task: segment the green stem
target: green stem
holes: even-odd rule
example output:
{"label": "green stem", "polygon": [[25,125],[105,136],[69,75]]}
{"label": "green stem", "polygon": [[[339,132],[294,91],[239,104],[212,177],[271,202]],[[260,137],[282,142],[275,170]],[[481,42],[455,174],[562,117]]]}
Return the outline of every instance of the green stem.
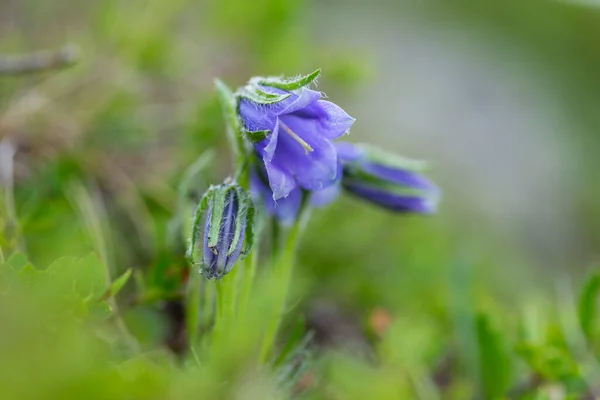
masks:
{"label": "green stem", "polygon": [[201,296],[200,289],[200,275],[194,271],[193,271],[189,279],[187,288],[186,299],[186,323],[189,347],[193,347],[196,342],[198,332],[200,313]]}
{"label": "green stem", "polygon": [[240,303],[240,314],[245,316],[245,314],[252,290],[253,285],[256,273],[257,266],[258,260],[258,251],[254,250],[244,260],[244,273],[241,282],[242,287],[239,299]]}
{"label": "green stem", "polygon": [[281,246],[281,231],[280,226],[276,218],[272,218],[271,231],[271,261],[272,265],[275,265]]}
{"label": "green stem", "polygon": [[275,304],[277,314],[267,329],[260,353],[259,360],[261,364],[267,363],[272,351],[277,333],[285,312],[285,308],[292,276],[296,250],[299,239],[308,219],[310,208],[304,203],[301,208],[300,216],[289,231],[283,248],[275,261],[274,267],[272,272],[274,281],[278,284],[274,286],[280,289],[276,292]]}
{"label": "green stem", "polygon": [[227,285],[227,303],[226,318],[228,326],[233,325],[235,320],[237,308],[238,292],[239,283],[240,279],[240,266],[236,265],[228,276],[227,282],[224,283]]}
{"label": "green stem", "polygon": [[218,281],[215,282],[216,296],[216,311],[215,324],[213,330],[213,339],[216,343],[224,330],[225,306],[225,295],[222,283]]}
{"label": "green stem", "polygon": [[201,281],[202,303],[200,306],[201,324],[204,326],[209,326],[211,322],[215,325],[217,320],[215,303],[216,301],[215,285],[211,284],[213,283],[204,278],[200,278]]}

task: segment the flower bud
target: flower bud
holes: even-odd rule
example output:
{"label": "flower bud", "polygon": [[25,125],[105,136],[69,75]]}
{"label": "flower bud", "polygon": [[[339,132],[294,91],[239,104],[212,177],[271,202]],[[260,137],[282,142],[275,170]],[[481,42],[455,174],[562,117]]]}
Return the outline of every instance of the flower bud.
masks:
{"label": "flower bud", "polygon": [[348,192],[360,198],[385,208],[398,212],[406,212],[428,214],[436,211],[440,195],[439,190],[432,182],[420,173],[426,166],[421,162],[406,159],[383,151],[372,146],[347,143],[336,143],[336,149],[343,168],[341,183],[343,188]]}
{"label": "flower bud", "polygon": [[200,272],[210,279],[219,279],[231,271],[238,258],[247,254],[251,249],[253,242],[253,224],[254,208],[249,195],[237,184],[227,182],[218,186],[211,187],[204,196],[197,209],[194,219],[194,229],[187,255],[194,265],[196,247],[202,227],[204,232],[203,241],[202,261],[200,265]]}

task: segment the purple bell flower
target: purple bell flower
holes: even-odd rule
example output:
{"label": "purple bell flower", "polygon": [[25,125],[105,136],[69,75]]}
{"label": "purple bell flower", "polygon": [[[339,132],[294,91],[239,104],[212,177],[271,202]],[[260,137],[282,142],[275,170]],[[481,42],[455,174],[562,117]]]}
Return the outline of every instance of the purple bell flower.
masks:
{"label": "purple bell flower", "polygon": [[422,163],[398,157],[367,145],[361,145],[341,142],[335,144],[343,169],[341,185],[345,190],[355,196],[390,210],[398,212],[429,214],[436,212],[440,192],[436,185],[420,173],[424,168]]}
{"label": "purple bell flower", "polygon": [[[293,192],[300,189],[315,191],[323,189],[335,183],[338,176],[338,159],[336,150],[331,141],[338,138],[347,132],[355,120],[335,104],[321,99],[322,93],[305,87],[318,76],[318,70],[313,74],[293,80],[279,80],[275,78],[255,78],[239,92],[240,99],[238,112],[248,137],[253,137],[255,149],[264,164],[272,198],[276,201],[292,196],[299,196]],[[291,203],[295,204],[296,200],[291,198]]]}

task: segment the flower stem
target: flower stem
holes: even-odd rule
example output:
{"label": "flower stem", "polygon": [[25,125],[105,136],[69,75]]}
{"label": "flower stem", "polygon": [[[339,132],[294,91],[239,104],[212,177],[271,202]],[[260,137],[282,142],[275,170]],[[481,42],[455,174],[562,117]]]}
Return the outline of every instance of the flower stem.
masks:
{"label": "flower stem", "polygon": [[281,248],[281,229],[279,224],[276,218],[272,218],[271,231],[271,261],[272,265],[276,265],[275,264]]}
{"label": "flower stem", "polygon": [[215,322],[213,330],[213,340],[217,343],[220,336],[224,329],[225,309],[225,291],[223,285],[220,281],[215,281],[216,297],[216,313]]}
{"label": "flower stem", "polygon": [[258,251],[252,251],[244,260],[244,274],[242,278],[242,286],[240,295],[239,300],[240,310],[240,314],[244,315],[246,311],[246,308],[250,299],[250,297],[256,272],[258,259]]}
{"label": "flower stem", "polygon": [[228,276],[227,282],[225,283],[227,286],[227,298],[226,300],[227,304],[226,317],[228,328],[235,324],[234,323],[236,317],[237,307],[238,294],[239,282],[241,277],[240,271],[241,265],[236,265]]}
{"label": "flower stem", "polygon": [[259,362],[263,364],[267,363],[272,351],[277,333],[285,312],[285,307],[292,276],[296,250],[298,242],[306,224],[310,210],[305,201],[303,201],[300,214],[297,220],[290,229],[286,238],[284,246],[280,251],[279,256],[274,261],[272,277],[277,284],[273,286],[279,289],[276,292],[275,305],[277,314],[267,329],[259,357]]}

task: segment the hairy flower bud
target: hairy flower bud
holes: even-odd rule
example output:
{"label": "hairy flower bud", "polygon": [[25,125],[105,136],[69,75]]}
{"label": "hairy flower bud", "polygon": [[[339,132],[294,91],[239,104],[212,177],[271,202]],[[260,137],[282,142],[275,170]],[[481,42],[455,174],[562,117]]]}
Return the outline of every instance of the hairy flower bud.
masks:
{"label": "hairy flower bud", "polygon": [[343,170],[341,184],[346,191],[360,198],[388,209],[398,212],[406,212],[428,214],[436,211],[440,195],[439,190],[432,182],[420,173],[425,169],[423,163],[402,158],[371,146],[347,143],[336,143],[336,148]]}
{"label": "hairy flower bud", "polygon": [[237,184],[227,182],[221,185],[211,187],[204,196],[197,209],[194,219],[194,229],[187,255],[190,260],[195,264],[196,244],[199,240],[199,233],[203,231],[203,242],[202,261],[200,265],[200,272],[210,279],[219,279],[230,272],[238,258],[247,254],[251,249],[253,242],[253,222],[254,208],[249,195]]}

